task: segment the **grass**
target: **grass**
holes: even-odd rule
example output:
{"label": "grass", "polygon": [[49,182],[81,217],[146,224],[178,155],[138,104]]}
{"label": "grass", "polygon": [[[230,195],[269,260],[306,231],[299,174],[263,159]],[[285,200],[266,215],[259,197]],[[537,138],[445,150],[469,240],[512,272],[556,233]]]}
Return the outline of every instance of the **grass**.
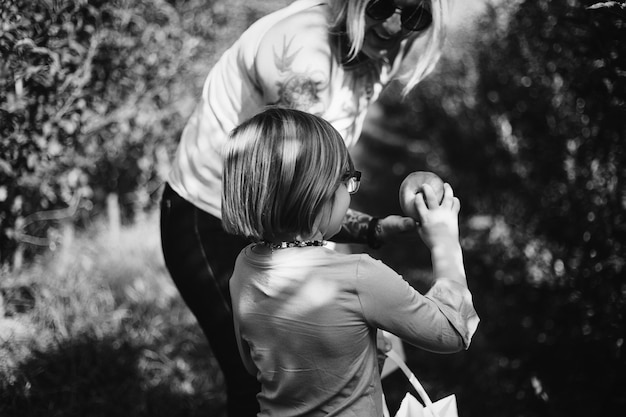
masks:
{"label": "grass", "polygon": [[1,271],[0,281],[0,415],[4,417],[19,416],[144,416],[224,416],[225,396],[221,374],[206,342],[193,317],[180,298],[163,264],[158,233],[158,216],[151,215],[113,235],[103,226],[83,235],[77,236],[48,256],[19,271]]}

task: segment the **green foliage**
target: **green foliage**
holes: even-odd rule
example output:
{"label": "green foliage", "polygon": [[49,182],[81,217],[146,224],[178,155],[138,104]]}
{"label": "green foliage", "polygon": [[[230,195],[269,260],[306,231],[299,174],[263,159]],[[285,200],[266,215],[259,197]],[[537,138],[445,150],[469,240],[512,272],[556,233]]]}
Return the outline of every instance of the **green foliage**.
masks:
{"label": "green foliage", "polygon": [[243,29],[271,7],[277,8],[280,2],[274,1],[258,5],[246,5],[240,0],[234,2],[193,0],[188,1],[98,0],[9,0],[0,2],[0,219],[0,263],[8,261],[19,243],[29,248],[53,245],[57,219],[65,217],[77,224],[83,224],[102,211],[108,194],[118,194],[125,219],[131,219],[136,212],[152,207],[159,196],[158,190],[168,170],[168,162],[210,66]]}
{"label": "green foliage", "polygon": [[[626,123],[626,11],[619,2],[588,9],[594,2],[575,0],[507,2],[491,11],[473,39],[467,39],[459,51],[440,64],[441,71],[421,86],[408,103],[420,116],[405,111],[395,118],[401,129],[413,129],[433,149],[440,145],[443,157],[437,166],[416,166],[439,171],[454,187],[462,202],[463,236],[469,280],[482,321],[473,347],[453,360],[414,352],[415,367],[426,367],[433,379],[448,378],[456,386],[464,416],[499,415],[523,416],[556,415],[591,415],[623,409],[625,380],[624,342],[626,323],[626,170]],[[387,97],[386,115],[395,116],[403,105]]]}
{"label": "green foliage", "polygon": [[[469,280],[482,321],[469,352],[445,357],[408,348],[408,360],[434,396],[456,392],[463,416],[494,415],[527,416],[557,415],[588,416],[624,409],[626,284],[624,277],[626,234],[625,108],[626,96],[626,12],[621,3],[574,0],[509,1],[491,11],[474,37],[468,35],[406,102],[397,102],[397,88],[392,87],[383,98],[383,113],[371,119],[386,125],[382,136],[370,125],[355,157],[364,171],[363,192],[355,195],[355,204],[375,214],[399,213],[396,190],[404,176],[414,170],[432,170],[451,183],[462,201],[462,232]],[[127,216],[151,205],[174,146],[208,69],[225,47],[258,15],[278,6],[276,1],[253,5],[238,1],[174,0],[170,1],[2,0],[0,12],[0,259],[6,261],[18,243],[24,244],[30,235],[49,237],[51,221],[65,216],[84,223],[101,209],[108,193],[119,194]],[[2,415],[32,403],[32,415],[45,414],[51,397],[65,395],[53,406],[71,413],[86,414],[86,405],[102,404],[114,397],[138,415],[190,413],[203,395],[187,395],[184,387],[198,387],[183,362],[201,357],[185,340],[176,340],[172,332],[202,343],[196,327],[177,313],[180,303],[161,304],[150,290],[151,276],[127,282],[153,264],[154,257],[131,256],[136,263],[127,269],[118,253],[90,266],[104,251],[88,247],[86,239],[79,244],[92,254],[65,252],[63,266],[46,266],[25,277],[2,277],[3,296],[21,301],[4,307],[5,325],[35,344],[14,343],[2,355],[0,398],[5,401]],[[418,241],[384,247],[379,254],[420,288],[427,287],[428,255],[415,249]],[[8,323],[35,300],[41,319],[34,333],[30,323]],[[143,404],[156,403],[158,409],[132,408],[133,396]],[[165,309],[168,319],[160,319],[154,308]],[[106,373],[111,363],[116,371],[129,370],[127,374]],[[167,361],[180,351],[184,361]],[[79,374],[64,373],[78,363]],[[187,404],[171,411],[171,401]],[[55,388],[78,375],[83,379]],[[407,131],[417,139],[405,142]],[[98,377],[96,385],[81,384]],[[175,331],[164,325],[173,319]]]}
{"label": "green foliage", "polygon": [[[92,208],[102,208],[107,194],[114,192],[141,208],[149,205],[150,194],[158,185],[159,158],[183,121],[177,109],[167,109],[164,104],[180,94],[172,85],[174,76],[193,53],[195,42],[171,21],[177,16],[165,2],[134,5],[127,2],[77,1],[33,1],[11,0],[1,4],[3,23],[0,39],[2,62],[0,102],[2,196],[0,211],[3,225],[1,258],[5,261],[21,237],[30,233],[24,228],[25,215],[74,205],[78,199],[86,217]],[[45,235],[45,230],[35,230],[30,231]]]}
{"label": "green foliage", "polygon": [[164,266],[158,236],[158,218],[152,215],[121,231],[119,236],[112,235],[99,225],[87,234],[78,234],[75,239],[52,257],[43,257],[18,273],[0,272],[0,413],[3,417],[68,416],[124,416],[223,415],[225,398],[222,375],[202,333],[193,317],[179,296]]}

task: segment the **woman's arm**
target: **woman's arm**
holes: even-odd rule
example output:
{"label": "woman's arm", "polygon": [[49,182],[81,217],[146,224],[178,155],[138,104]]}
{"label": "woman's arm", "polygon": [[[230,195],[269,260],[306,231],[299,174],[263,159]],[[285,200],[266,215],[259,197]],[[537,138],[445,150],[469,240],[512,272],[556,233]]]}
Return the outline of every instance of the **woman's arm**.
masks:
{"label": "woman's arm", "polygon": [[377,223],[377,219],[367,214],[351,209],[349,209],[344,217],[340,232],[331,239],[338,243],[356,243],[369,244],[373,247],[379,247],[382,242],[380,238],[380,231]]}
{"label": "woman's arm", "polygon": [[354,243],[367,244],[374,249],[378,248],[384,243],[389,241],[395,236],[402,234],[411,233],[417,231],[417,225],[413,219],[396,215],[391,215],[384,218],[378,218],[349,208],[344,218],[340,232],[331,239],[338,243]]}
{"label": "woman's arm", "polygon": [[296,13],[281,21],[266,33],[260,42],[254,64],[257,82],[263,92],[264,99],[267,104],[276,104],[320,115],[324,113],[328,105],[332,54],[328,39],[328,26],[323,5]]}

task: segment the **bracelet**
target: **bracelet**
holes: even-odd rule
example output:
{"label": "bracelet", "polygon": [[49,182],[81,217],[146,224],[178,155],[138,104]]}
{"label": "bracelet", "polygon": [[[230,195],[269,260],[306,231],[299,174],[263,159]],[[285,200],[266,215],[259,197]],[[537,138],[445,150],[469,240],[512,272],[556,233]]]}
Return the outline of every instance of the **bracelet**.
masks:
{"label": "bracelet", "polygon": [[380,218],[373,217],[369,222],[367,233],[367,242],[370,247],[374,249],[377,249],[381,247],[383,242],[379,237],[382,231],[382,228],[379,222]]}

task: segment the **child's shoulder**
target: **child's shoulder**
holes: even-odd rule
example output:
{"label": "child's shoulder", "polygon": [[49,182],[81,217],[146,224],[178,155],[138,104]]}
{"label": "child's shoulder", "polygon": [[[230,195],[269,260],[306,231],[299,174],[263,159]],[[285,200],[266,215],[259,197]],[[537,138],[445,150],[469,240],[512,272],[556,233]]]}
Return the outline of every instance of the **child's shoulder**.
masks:
{"label": "child's shoulder", "polygon": [[391,272],[395,273],[392,268],[380,260],[372,257],[371,255],[365,253],[361,254],[359,262],[362,267],[370,269],[378,270],[382,270],[387,272]]}
{"label": "child's shoulder", "polygon": [[366,253],[345,254],[345,253],[334,252],[334,255],[338,261],[343,263],[352,265],[356,268],[360,270],[364,270],[376,272],[391,272],[395,274],[395,271],[383,262],[379,260],[374,258],[370,255]]}

